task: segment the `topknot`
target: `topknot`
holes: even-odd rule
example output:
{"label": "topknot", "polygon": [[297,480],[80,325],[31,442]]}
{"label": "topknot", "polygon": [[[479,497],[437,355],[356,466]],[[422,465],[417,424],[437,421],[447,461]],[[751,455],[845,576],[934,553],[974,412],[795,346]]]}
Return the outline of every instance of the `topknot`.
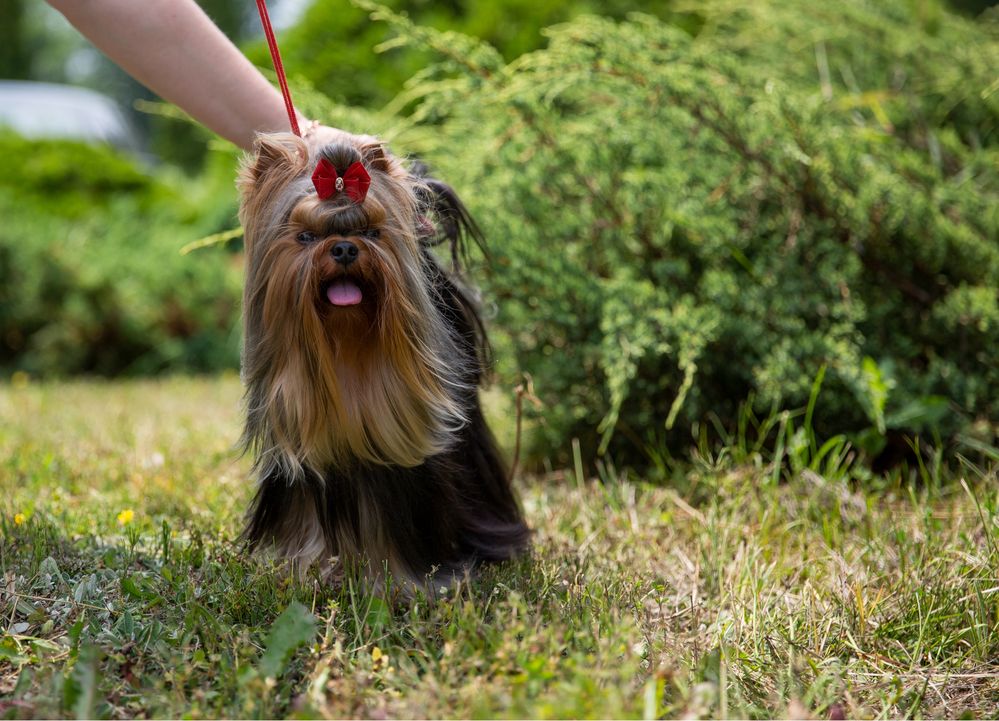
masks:
{"label": "topknot", "polygon": [[359,151],[354,145],[343,142],[338,142],[325,146],[320,152],[320,156],[332,163],[338,173],[342,175],[354,162],[362,161],[362,157]]}

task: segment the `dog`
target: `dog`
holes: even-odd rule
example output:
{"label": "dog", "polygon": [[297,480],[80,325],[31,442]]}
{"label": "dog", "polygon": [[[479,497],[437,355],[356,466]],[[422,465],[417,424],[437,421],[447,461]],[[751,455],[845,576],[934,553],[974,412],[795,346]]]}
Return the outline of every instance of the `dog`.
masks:
{"label": "dog", "polygon": [[409,168],[373,137],[346,135],[327,145],[313,149],[296,135],[278,133],[261,135],[240,169],[238,184],[247,265],[243,302],[242,376],[245,388],[245,424],[241,447],[253,455],[257,487],[242,536],[250,550],[267,549],[302,571],[317,563],[324,569],[358,569],[367,579],[384,579],[385,571],[412,589],[468,572],[483,563],[511,559],[527,549],[530,535],[495,442],[483,416],[478,394],[489,363],[488,343],[475,299],[461,281],[459,268],[447,272],[431,248],[447,240],[457,260],[469,239],[481,242],[481,233],[454,191],[417,164]]}

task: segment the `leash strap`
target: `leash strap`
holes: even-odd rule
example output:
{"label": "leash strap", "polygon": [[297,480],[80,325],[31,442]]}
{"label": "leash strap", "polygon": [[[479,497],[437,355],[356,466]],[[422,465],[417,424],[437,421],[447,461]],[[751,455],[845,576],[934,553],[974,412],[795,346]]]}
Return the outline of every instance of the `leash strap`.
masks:
{"label": "leash strap", "polygon": [[261,22],[268,44],[274,67],[278,78],[290,124],[292,130],[297,136],[301,137],[300,131],[285,74],[278,46],[270,20],[265,0],[256,0],[257,7]]}

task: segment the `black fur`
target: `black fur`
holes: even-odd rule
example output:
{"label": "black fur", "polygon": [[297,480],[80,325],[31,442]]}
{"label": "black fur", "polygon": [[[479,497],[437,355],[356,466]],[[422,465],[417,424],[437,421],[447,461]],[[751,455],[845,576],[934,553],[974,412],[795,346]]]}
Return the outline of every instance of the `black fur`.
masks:
{"label": "black fur", "polygon": [[[253,503],[246,538],[251,548],[268,543],[289,513],[303,502],[315,505],[329,548],[360,547],[366,535],[363,530],[362,508],[374,509],[381,516],[373,521],[386,533],[389,544],[398,552],[400,559],[417,579],[431,575],[459,573],[480,563],[510,559],[527,548],[530,536],[511,491],[491,435],[479,410],[461,433],[462,437],[451,452],[431,458],[413,469],[358,465],[353,468],[330,470],[322,482],[288,484],[287,479],[276,475],[263,479]],[[377,564],[379,559],[371,558],[366,561]]]}
{"label": "black fur", "polygon": [[445,242],[449,243],[452,259],[452,264],[457,271],[468,258],[468,242],[470,238],[488,260],[489,256],[482,231],[454,190],[444,182],[430,176],[428,167],[423,162],[415,162],[410,171],[420,182],[417,186],[417,193],[426,214],[432,217],[435,233],[424,240],[426,245],[435,246]]}

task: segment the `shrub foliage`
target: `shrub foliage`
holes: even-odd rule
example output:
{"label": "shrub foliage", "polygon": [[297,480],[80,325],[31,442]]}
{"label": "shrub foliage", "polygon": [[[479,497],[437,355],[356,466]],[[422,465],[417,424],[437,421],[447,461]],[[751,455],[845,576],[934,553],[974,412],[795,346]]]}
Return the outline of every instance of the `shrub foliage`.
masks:
{"label": "shrub foliage", "polygon": [[231,195],[231,154],[226,165],[225,195],[205,192],[212,182],[184,183],[154,177],[125,157],[108,150],[65,141],[32,141],[0,134],[0,151],[11,171],[0,182],[0,342],[0,371],[23,371],[36,375],[98,374],[103,375],[152,373],[167,370],[205,371],[233,367],[238,362],[239,260],[221,251],[206,251],[207,257],[180,256],[183,243],[232,224],[235,208]]}
{"label": "shrub foliage", "polygon": [[[512,59],[524,39],[500,38],[500,49],[466,35],[430,29],[362,0],[357,3],[394,33],[388,47],[416,49],[385,66],[390,75],[415,58],[438,58],[421,69],[386,113],[331,105],[321,93],[354,97],[317,77],[301,78],[295,96],[334,125],[390,136],[397,150],[421,155],[466,198],[490,239],[489,273],[484,283],[504,386],[530,372],[542,404],[536,414],[535,452],[555,455],[575,436],[587,454],[603,450],[630,462],[661,442],[686,447],[690,425],[712,419],[719,428],[736,428],[745,399],[759,412],[804,406],[824,379],[812,420],[819,434],[854,433],[875,454],[893,433],[928,433],[994,443],[999,402],[999,155],[999,13],[957,17],[936,2],[846,0],[820,7],[804,0],[671,2],[621,20],[587,15],[547,29],[547,45]],[[233,154],[222,153],[196,183],[159,171],[154,177],[107,151],[0,137],[8,170],[0,186],[0,369],[44,373],[212,370],[237,362],[239,256],[217,248],[181,257],[182,244],[234,224]],[[315,70],[340,62],[345,46],[332,41],[321,57],[310,14],[286,45],[291,63],[303,52]],[[531,18],[549,18],[552,4],[541,4]],[[389,87],[373,77],[354,86]]]}
{"label": "shrub foliage", "polygon": [[[397,45],[391,40],[392,32],[383,24],[371,23],[363,8],[344,2],[313,2],[305,11],[300,22],[283,33],[280,39],[283,61],[290,78],[312,84],[317,90],[338,102],[379,109],[397,94],[407,80],[422,69],[433,57],[422,44]],[[483,39],[509,60],[544,44],[542,29],[585,12],[597,12],[605,16],[620,18],[629,10],[646,10],[653,13],[662,12],[666,5],[660,0],[507,0],[501,2],[462,2],[432,3],[425,0],[385,0],[384,5],[412,19],[415,23],[462,33]],[[247,54],[257,65],[269,68],[271,63],[266,43],[261,38],[245,47]]]}
{"label": "shrub foliage", "polygon": [[549,29],[549,46],[506,63],[489,46],[415,27],[404,18],[373,7],[403,38],[433,46],[444,59],[411,84],[407,100],[419,102],[414,121],[440,127],[423,151],[466,193],[492,241],[493,265],[487,293],[497,302],[496,325],[514,362],[505,370],[528,371],[543,402],[541,448],[551,452],[573,435],[623,456],[635,456],[653,439],[687,439],[691,422],[711,417],[734,428],[740,402],[751,396],[762,408],[804,406],[821,368],[828,370],[814,420],[822,431],[934,432],[983,431],[999,416],[999,303],[999,84],[999,36],[986,17],[976,23],[953,15],[934,4],[840,2],[820,8],[804,0],[746,4],[717,0],[674,7],[675,24],[637,13],[622,23],[591,16]]}

